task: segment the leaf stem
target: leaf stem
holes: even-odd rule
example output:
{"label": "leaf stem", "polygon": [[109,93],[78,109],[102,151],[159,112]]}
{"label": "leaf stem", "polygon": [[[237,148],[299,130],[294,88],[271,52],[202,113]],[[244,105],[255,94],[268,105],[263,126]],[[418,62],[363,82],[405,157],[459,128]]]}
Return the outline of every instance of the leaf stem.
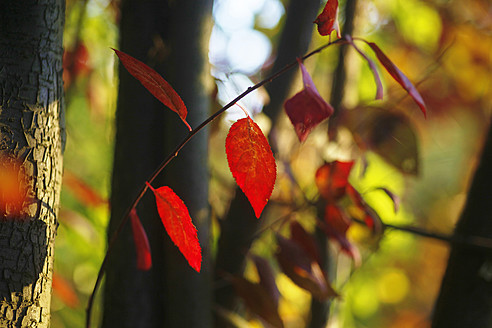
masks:
{"label": "leaf stem", "polygon": [[[147,182],[151,184],[168,164],[174,159],[185,145],[199,132],[206,126],[239,101],[255,90],[271,82],[281,76],[289,70],[298,65],[298,61],[294,60],[283,68],[265,79],[247,89],[220,109],[205,120],[198,126],[194,129],[190,130],[188,134],[162,162],[145,183],[143,183],[138,195],[132,203],[127,209],[119,225],[108,243],[108,247],[100,268],[98,274],[93,290],[89,298],[86,313],[86,328],[91,328],[91,316],[95,295],[104,275],[108,260],[110,254],[118,237],[126,224],[129,220],[129,215],[132,209],[136,208],[141,199],[149,188]],[[300,57],[302,61],[322,51],[332,45],[339,44],[343,44],[348,43],[343,37],[334,41],[325,44]]]}

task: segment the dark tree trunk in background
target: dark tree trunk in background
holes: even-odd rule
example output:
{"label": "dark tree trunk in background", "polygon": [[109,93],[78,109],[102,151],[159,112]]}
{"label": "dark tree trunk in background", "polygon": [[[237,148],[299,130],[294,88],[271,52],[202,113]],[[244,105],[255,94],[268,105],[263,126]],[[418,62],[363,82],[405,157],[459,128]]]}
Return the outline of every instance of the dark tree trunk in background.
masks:
{"label": "dark tree trunk in background", "polygon": [[[480,250],[460,245],[453,245],[439,295],[435,306],[432,328],[492,327],[492,250]],[[492,178],[492,128],[489,126],[489,131],[479,164],[472,182],[465,207],[455,229],[455,236],[472,236],[492,239],[492,198],[491,194]]]}
{"label": "dark tree trunk in background", "polygon": [[[253,236],[261,223],[255,216],[250,204],[240,189],[236,187],[236,194],[231,203],[228,213],[221,223],[221,232],[216,260],[216,271],[215,278],[218,288],[215,295],[215,302],[219,307],[233,311],[237,307],[235,292],[232,286],[225,281],[224,277],[229,274],[235,275],[243,273],[246,255],[254,240]],[[320,7],[320,0],[291,0],[286,11],[287,16],[278,47],[275,52],[277,56],[271,72],[276,72],[292,61],[306,53],[311,40],[314,20]],[[274,123],[283,107],[283,103],[290,90],[296,71],[291,69],[281,77],[266,87],[270,97],[270,103],[262,110]],[[217,318],[217,327],[223,327],[231,326],[227,321]],[[274,139],[271,144],[275,151]]]}
{"label": "dark tree trunk in background", "polygon": [[[208,245],[209,207],[208,203],[207,132],[203,131],[190,142],[154,183],[154,187],[168,185],[183,199],[197,228],[203,254],[202,272],[198,274],[190,267],[166,234],[157,212],[153,195],[148,193],[136,209],[149,236],[152,251],[153,267],[149,272],[141,272],[136,269],[135,251],[130,226],[126,227],[116,243],[108,264],[104,297],[103,327],[180,327],[211,327],[211,299],[210,258]],[[158,71],[175,89],[188,107],[188,121],[194,128],[209,115],[209,93],[212,81],[209,77],[208,60],[208,43],[211,26],[212,1],[208,0],[153,1],[125,0],[121,3],[120,49],[144,62]],[[140,187],[188,131],[177,115],[159,102],[120,66],[120,81],[116,121],[116,140],[111,201],[112,205],[109,232],[111,236]]]}
{"label": "dark tree trunk in background", "polygon": [[27,199],[20,214],[15,217],[9,216],[8,204],[0,204],[0,327],[48,327],[50,320],[51,285],[53,268],[53,253],[62,176],[62,152],[64,137],[63,113],[62,44],[65,2],[61,0],[33,1],[0,1],[0,161],[0,166],[10,161],[20,163],[25,176],[23,180],[27,185]]}

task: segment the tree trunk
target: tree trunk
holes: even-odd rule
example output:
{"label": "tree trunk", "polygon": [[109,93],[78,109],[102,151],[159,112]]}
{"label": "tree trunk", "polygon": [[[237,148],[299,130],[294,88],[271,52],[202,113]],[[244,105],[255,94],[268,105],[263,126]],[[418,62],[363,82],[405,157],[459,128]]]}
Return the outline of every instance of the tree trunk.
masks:
{"label": "tree trunk", "polygon": [[[490,249],[481,250],[456,244],[452,246],[447,268],[442,283],[440,293],[437,300],[433,317],[432,327],[436,328],[471,327],[492,327],[492,253]],[[492,239],[492,223],[491,219],[492,205],[490,189],[492,184],[492,130],[490,126],[488,135],[482,155],[468,194],[467,202],[456,227],[454,234],[458,237],[472,236]]]}
{"label": "tree trunk", "polygon": [[26,199],[20,211],[15,216],[8,210],[9,204],[0,204],[0,327],[48,327],[50,320],[51,285],[53,268],[53,251],[56,232],[62,172],[62,151],[64,142],[62,60],[63,51],[62,44],[65,2],[61,0],[40,0],[36,1],[1,1],[0,6],[0,158],[4,164],[11,162],[20,163],[23,181],[26,185]]}
{"label": "tree trunk", "polygon": [[[211,323],[211,289],[208,240],[209,212],[208,205],[207,132],[203,131],[186,146],[179,155],[154,183],[154,187],[168,185],[184,200],[197,227],[202,249],[203,261],[201,274],[194,272],[167,236],[157,212],[153,195],[147,194],[136,209],[149,236],[152,251],[153,267],[149,272],[141,272],[136,269],[135,252],[130,227],[126,227],[120,236],[110,257],[106,278],[103,327],[209,327]],[[188,121],[194,128],[209,115],[208,86],[205,81],[209,75],[207,51],[211,24],[212,4],[210,0],[153,1],[127,0],[122,2],[121,13],[121,50],[141,60],[158,71],[173,87],[183,99],[188,108]],[[116,121],[117,128],[111,202],[111,218],[108,234],[112,234],[139,189],[161,162],[187,134],[187,129],[177,115],[159,102],[120,66],[120,82]]]}

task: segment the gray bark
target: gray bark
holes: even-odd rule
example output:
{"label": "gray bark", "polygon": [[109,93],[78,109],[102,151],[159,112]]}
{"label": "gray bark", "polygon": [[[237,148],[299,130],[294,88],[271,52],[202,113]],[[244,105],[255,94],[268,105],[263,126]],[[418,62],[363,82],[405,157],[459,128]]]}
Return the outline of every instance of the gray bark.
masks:
{"label": "gray bark", "polygon": [[[194,221],[202,247],[203,262],[201,274],[194,272],[168,237],[157,214],[154,197],[149,192],[136,209],[149,236],[152,251],[153,267],[149,272],[136,271],[135,252],[130,227],[126,227],[116,244],[110,259],[106,277],[103,327],[209,327],[211,323],[211,285],[209,269],[208,229],[209,221],[208,197],[207,132],[203,131],[186,146],[179,155],[154,183],[154,187],[168,185],[181,197],[187,206]],[[207,51],[211,19],[211,1],[127,1],[122,2],[121,38],[120,49],[146,63],[160,73],[173,87],[183,99],[188,108],[188,121],[194,128],[209,115]],[[159,102],[120,66],[120,82],[116,121],[117,128],[111,202],[111,219],[108,232],[110,237],[122,218],[123,213],[135,197],[138,190],[162,161],[187,133],[187,129],[178,116]]]}
{"label": "gray bark", "polygon": [[8,204],[0,204],[0,243],[0,327],[49,327],[54,240],[56,232],[62,172],[62,152],[64,140],[62,62],[62,42],[64,18],[64,0],[35,1],[1,1],[0,6],[0,157],[4,164],[11,161],[21,163],[22,178],[26,184],[26,200],[20,213],[9,213]]}

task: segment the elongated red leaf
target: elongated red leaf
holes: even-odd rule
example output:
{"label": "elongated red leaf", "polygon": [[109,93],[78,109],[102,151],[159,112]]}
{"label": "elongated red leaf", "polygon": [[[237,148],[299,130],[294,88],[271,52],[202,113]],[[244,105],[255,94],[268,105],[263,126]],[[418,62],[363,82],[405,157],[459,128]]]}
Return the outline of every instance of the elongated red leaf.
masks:
{"label": "elongated red leaf", "polygon": [[158,212],[162,222],[170,238],[184,256],[192,268],[199,272],[201,268],[201,248],[198,240],[196,227],[193,224],[187,208],[183,202],[174,192],[171,188],[165,186],[155,189],[147,183],[148,187],[152,190],[155,196]]}
{"label": "elongated red leaf", "polygon": [[383,89],[381,81],[377,70],[374,62],[356,46],[352,39],[350,35],[346,35],[345,38],[354,48],[368,63],[369,66],[373,74],[376,85],[377,90],[376,91],[376,95],[375,99],[382,99],[383,97]]}
{"label": "elongated red leaf", "polygon": [[315,175],[315,182],[322,197],[329,201],[336,201],[345,195],[345,189],[348,184],[348,179],[352,167],[354,163],[353,161],[348,162],[334,161],[323,165],[318,169]]}
{"label": "elongated red leaf", "polygon": [[388,72],[407,92],[414,100],[420,108],[424,115],[426,117],[426,106],[420,94],[415,87],[410,81],[398,68],[383,52],[375,43],[369,42],[364,40],[372,49],[375,53],[378,59]]}
{"label": "elongated red leaf", "polygon": [[187,109],[184,103],[178,94],[164,78],[151,68],[142,62],[127,54],[118,50],[113,49],[123,64],[130,74],[140,81],[140,83],[160,101],[169,108],[178,114],[191,132],[192,129],[186,120],[187,114]]}
{"label": "elongated red leaf", "polygon": [[152,262],[150,249],[150,245],[145,231],[138,216],[135,208],[133,208],[130,213],[131,224],[132,228],[133,236],[136,249],[137,257],[137,267],[139,270],[148,271],[152,266]]}
{"label": "elongated red leaf", "polygon": [[286,101],[284,105],[286,113],[294,127],[298,137],[301,142],[305,141],[310,132],[320,123],[332,115],[334,110],[320,95],[313,82],[311,77],[300,60],[297,60],[301,69],[303,79],[304,89]]}
{"label": "elongated red leaf", "polygon": [[338,0],[328,0],[321,14],[320,13],[314,22],[318,25],[318,32],[323,36],[330,35],[333,30],[336,30],[338,38],[340,35],[340,30],[337,16],[338,4]]}
{"label": "elongated red leaf", "polygon": [[259,127],[251,118],[247,117],[239,120],[232,125],[227,135],[225,144],[228,163],[230,170],[238,185],[244,193],[253,207],[256,217],[259,218],[272,193],[276,178],[276,164],[273,154],[266,138]]}

